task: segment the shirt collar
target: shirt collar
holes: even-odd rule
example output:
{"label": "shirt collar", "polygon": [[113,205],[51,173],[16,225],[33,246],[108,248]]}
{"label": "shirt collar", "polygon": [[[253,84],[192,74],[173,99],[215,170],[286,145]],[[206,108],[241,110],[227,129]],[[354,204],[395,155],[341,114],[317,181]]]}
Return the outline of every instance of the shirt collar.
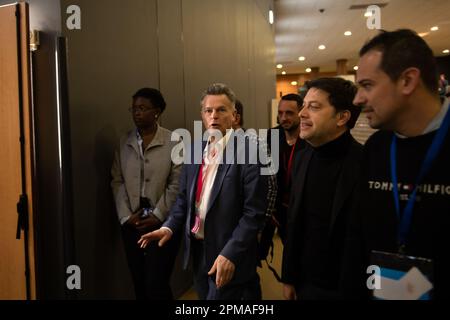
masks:
{"label": "shirt collar", "polygon": [[450,102],[446,97],[444,100],[440,111],[431,122],[422,134],[426,134],[436,130],[440,128],[449,108],[449,102]]}
{"label": "shirt collar", "polygon": [[[164,144],[164,138],[161,130],[159,124],[157,124],[157,129],[155,135],[151,144],[150,144],[151,146],[162,145]],[[139,132],[138,128],[136,128],[135,132],[138,146],[141,147],[143,140]]]}
{"label": "shirt collar", "polygon": [[[449,107],[450,100],[448,98],[444,98],[443,101],[442,106],[439,112],[429,124],[423,132],[422,135],[424,135],[439,129],[448,111]],[[395,133],[397,137],[403,139],[408,138],[398,133]]]}
{"label": "shirt collar", "polygon": [[218,141],[214,143],[211,143],[209,140],[204,150],[204,156],[208,151],[209,145],[215,145],[218,149],[219,153],[222,153],[229,140],[231,136],[234,132],[234,129],[227,129],[226,135],[224,136]]}

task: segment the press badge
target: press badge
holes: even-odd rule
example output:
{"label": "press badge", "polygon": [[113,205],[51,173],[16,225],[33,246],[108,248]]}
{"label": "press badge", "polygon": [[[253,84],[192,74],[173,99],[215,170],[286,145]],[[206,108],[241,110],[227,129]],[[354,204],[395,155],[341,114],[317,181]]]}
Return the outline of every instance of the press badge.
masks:
{"label": "press badge", "polygon": [[431,300],[433,296],[433,261],[425,258],[415,257],[392,253],[377,251],[372,251],[370,260],[371,264],[380,268],[380,277],[379,286],[373,290],[373,299],[380,300]]}

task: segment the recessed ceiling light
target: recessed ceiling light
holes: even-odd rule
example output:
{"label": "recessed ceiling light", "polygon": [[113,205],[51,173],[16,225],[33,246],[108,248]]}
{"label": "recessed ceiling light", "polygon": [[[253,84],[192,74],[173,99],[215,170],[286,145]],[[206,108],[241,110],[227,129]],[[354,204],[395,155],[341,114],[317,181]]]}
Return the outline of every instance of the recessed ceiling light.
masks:
{"label": "recessed ceiling light", "polygon": [[296,86],[298,85],[298,82],[297,81],[293,81],[292,80],[291,85]]}
{"label": "recessed ceiling light", "polygon": [[272,24],[274,23],[274,14],[273,10],[269,10],[269,23]]}
{"label": "recessed ceiling light", "polygon": [[301,56],[297,59],[300,61],[304,61],[307,59],[303,56]]}
{"label": "recessed ceiling light", "polygon": [[352,34],[352,32],[351,31],[347,31],[343,34],[346,36],[351,36]]}
{"label": "recessed ceiling light", "polygon": [[437,26],[433,26],[433,27],[429,29],[432,31],[438,31],[439,29],[439,27]]}
{"label": "recessed ceiling light", "polygon": [[286,75],[286,71],[282,71],[282,75]]}
{"label": "recessed ceiling light", "polygon": [[325,45],[321,45],[317,48],[320,50],[325,50],[326,48],[326,46]]}
{"label": "recessed ceiling light", "polygon": [[281,64],[277,64],[277,66],[275,66],[279,69],[282,69],[283,67],[283,65]]}
{"label": "recessed ceiling light", "polygon": [[428,35],[430,33],[428,32],[423,32],[418,34],[420,37],[424,37]]}
{"label": "recessed ceiling light", "polygon": [[364,15],[364,17],[371,17],[372,15],[372,11],[366,11]]}
{"label": "recessed ceiling light", "polygon": [[309,73],[313,70],[311,68],[307,68],[305,71],[308,73]]}
{"label": "recessed ceiling light", "polygon": [[354,69],[356,71],[360,68],[358,66],[354,66],[353,70]]}
{"label": "recessed ceiling light", "polygon": [[442,51],[444,52],[442,53],[446,54],[450,53],[450,50],[448,49],[446,49]]}

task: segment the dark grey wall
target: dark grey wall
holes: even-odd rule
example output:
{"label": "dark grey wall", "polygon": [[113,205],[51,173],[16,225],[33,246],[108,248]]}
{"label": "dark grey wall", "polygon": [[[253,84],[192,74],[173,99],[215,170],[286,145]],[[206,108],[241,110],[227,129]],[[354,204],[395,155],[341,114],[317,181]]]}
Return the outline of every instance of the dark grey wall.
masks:
{"label": "dark grey wall", "polygon": [[[270,101],[275,95],[276,80],[274,75],[275,51],[272,29],[268,22],[268,11],[271,1],[219,0],[210,1],[196,0],[182,1],[183,32],[184,46],[184,65],[186,116],[185,126],[192,131],[193,120],[199,120],[200,116],[199,96],[201,92],[212,82],[224,82],[232,88],[243,103],[244,109],[245,127],[250,128],[267,128],[269,124],[269,109]],[[265,4],[266,15],[263,15],[261,8]]]}
{"label": "dark grey wall", "polygon": [[120,136],[131,124],[128,109],[132,95],[137,88],[145,86],[159,87],[156,1],[146,0],[123,1],[119,0],[99,0],[95,1],[61,1],[63,16],[67,17],[64,10],[69,5],[75,4],[80,6],[82,21],[81,30],[68,31],[63,20],[64,33],[68,36],[68,58],[72,138],[75,227],[77,258],[83,272],[83,288],[81,298],[132,298],[131,281],[126,264],[109,184],[110,180],[110,170],[114,151]]}
{"label": "dark grey wall", "polygon": [[35,1],[29,1],[30,28],[40,31],[40,48],[32,54],[35,130],[36,144],[36,157],[37,199],[35,219],[36,245],[37,296],[41,299],[55,299],[66,296],[65,286],[66,270],[64,235],[62,201],[62,178],[59,160],[57,103],[55,55],[56,43],[56,37],[61,34],[61,27],[59,1],[51,0]]}
{"label": "dark grey wall", "polygon": [[[72,146],[75,230],[77,262],[83,270],[81,298],[132,298],[131,282],[127,268],[109,185],[110,177],[109,172],[118,138],[133,125],[127,110],[131,102],[131,95],[139,88],[145,86],[160,88],[169,104],[162,118],[162,125],[170,129],[183,127],[192,129],[194,120],[200,120],[199,96],[208,84],[220,81],[229,84],[244,103],[246,127],[268,127],[270,99],[275,95],[274,45],[272,28],[263,12],[273,4],[271,0],[97,0],[61,0],[61,9],[63,32],[68,38],[68,60]],[[65,25],[67,5],[80,5],[82,17],[81,30],[68,30]],[[173,281],[176,287],[181,287],[187,278],[177,267]]]}
{"label": "dark grey wall", "polygon": [[158,9],[158,32],[159,36],[158,40],[159,56],[159,87],[165,98],[168,106],[163,115],[161,123],[169,129],[172,129],[185,127],[186,119],[185,83],[184,62],[184,41],[182,9],[182,0],[171,0],[167,1],[158,1],[157,5]]}

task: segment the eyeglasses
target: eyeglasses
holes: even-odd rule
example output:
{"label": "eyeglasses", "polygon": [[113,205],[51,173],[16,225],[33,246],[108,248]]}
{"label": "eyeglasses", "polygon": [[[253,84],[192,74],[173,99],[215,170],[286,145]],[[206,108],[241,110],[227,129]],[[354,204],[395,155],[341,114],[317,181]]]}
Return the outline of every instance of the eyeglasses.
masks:
{"label": "eyeglasses", "polygon": [[157,108],[148,108],[141,106],[134,106],[136,107],[131,107],[127,110],[131,113],[139,113],[137,112],[141,113],[148,112],[152,110],[154,110]]}

